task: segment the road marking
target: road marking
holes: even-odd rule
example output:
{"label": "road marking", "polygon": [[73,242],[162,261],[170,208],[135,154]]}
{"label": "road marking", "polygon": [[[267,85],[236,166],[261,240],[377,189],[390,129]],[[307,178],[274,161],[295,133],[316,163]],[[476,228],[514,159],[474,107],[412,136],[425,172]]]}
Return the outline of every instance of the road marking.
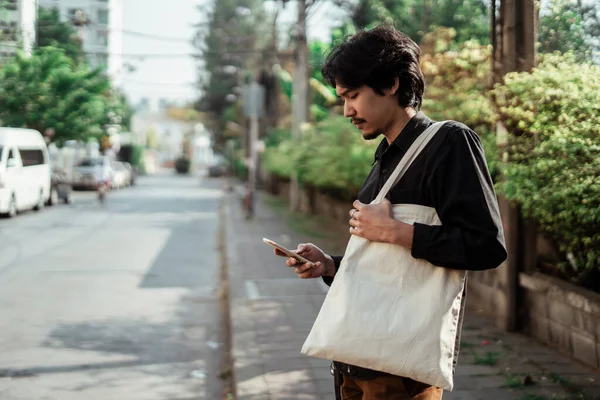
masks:
{"label": "road marking", "polygon": [[259,290],[258,287],[254,281],[248,280],[249,281],[245,281],[246,293],[248,298],[252,300],[256,300],[261,298],[261,295]]}

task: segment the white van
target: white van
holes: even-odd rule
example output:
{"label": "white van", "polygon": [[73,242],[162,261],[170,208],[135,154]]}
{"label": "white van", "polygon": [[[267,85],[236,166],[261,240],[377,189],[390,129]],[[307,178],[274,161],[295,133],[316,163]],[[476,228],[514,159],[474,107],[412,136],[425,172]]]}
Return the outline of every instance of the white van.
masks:
{"label": "white van", "polygon": [[38,131],[29,129],[11,128],[0,127],[0,214],[12,217],[20,211],[31,209],[41,210],[50,196],[51,184],[51,171],[47,146],[43,137]]}

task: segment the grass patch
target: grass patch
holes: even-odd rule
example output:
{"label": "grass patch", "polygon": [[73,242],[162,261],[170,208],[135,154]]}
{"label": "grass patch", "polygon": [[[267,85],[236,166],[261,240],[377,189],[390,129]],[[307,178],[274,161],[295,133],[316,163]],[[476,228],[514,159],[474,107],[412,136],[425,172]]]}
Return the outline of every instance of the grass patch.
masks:
{"label": "grass patch", "polygon": [[288,208],[285,202],[282,200],[276,197],[272,196],[265,196],[265,202],[278,213],[283,213],[287,212]]}
{"label": "grass patch", "polygon": [[474,363],[478,365],[487,365],[492,366],[496,365],[500,358],[501,354],[500,352],[488,352],[481,354],[474,352],[473,353],[474,359]]}
{"label": "grass patch", "polygon": [[265,196],[265,203],[284,219],[289,228],[295,232],[308,237],[318,239],[328,239],[332,236],[331,221],[321,216],[311,215],[307,215],[291,212],[287,203],[283,200],[277,197],[268,195],[270,196]]}
{"label": "grass patch", "polygon": [[570,394],[575,396],[571,397],[576,397],[581,399],[585,399],[586,397],[579,386],[571,382],[557,373],[552,372],[548,374],[549,379],[554,382],[557,383],[566,390]]}
{"label": "grass patch", "polygon": [[475,346],[474,344],[468,342],[460,341],[460,348],[464,349],[471,348]]}
{"label": "grass patch", "polygon": [[325,239],[328,235],[324,233],[323,229],[320,229],[320,222],[317,218],[313,217],[296,214],[291,214],[287,219],[288,224],[291,229],[298,233],[315,238],[320,239]]}
{"label": "grass patch", "polygon": [[320,218],[312,216],[308,216],[290,212],[286,203],[278,197],[268,196],[265,202],[276,212],[285,219],[288,226],[294,231],[301,234],[319,239],[323,239],[327,237],[327,234],[320,227],[323,223]]}
{"label": "grass patch", "polygon": [[504,375],[505,380],[503,386],[506,388],[513,388],[511,389],[519,388],[523,387],[522,383],[523,381],[523,377],[518,375],[512,374],[508,374]]}

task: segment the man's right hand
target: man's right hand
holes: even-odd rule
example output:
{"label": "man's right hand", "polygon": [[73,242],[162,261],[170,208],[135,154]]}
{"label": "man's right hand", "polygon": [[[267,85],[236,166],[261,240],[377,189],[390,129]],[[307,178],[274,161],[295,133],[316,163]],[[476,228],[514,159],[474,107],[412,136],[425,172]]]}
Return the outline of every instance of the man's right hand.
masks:
{"label": "man's right hand", "polygon": [[[329,276],[333,277],[335,274],[335,265],[331,256],[327,255],[319,248],[313,244],[307,243],[309,244],[299,244],[295,252],[315,264],[312,268],[307,264],[299,262],[293,258],[289,258],[286,262],[287,267],[295,268],[296,274],[303,279],[307,279],[316,278],[324,276]],[[286,255],[278,250],[274,249],[276,255],[285,257]]]}

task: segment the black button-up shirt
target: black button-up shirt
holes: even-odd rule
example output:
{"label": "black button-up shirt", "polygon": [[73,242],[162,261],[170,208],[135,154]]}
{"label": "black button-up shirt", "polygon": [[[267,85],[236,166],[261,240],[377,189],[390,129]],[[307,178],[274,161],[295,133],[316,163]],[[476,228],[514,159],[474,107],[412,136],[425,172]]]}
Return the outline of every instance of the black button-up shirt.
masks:
{"label": "black button-up shirt", "polygon": [[[452,121],[443,125],[387,196],[392,204],[412,204],[434,207],[443,225],[435,227],[415,222],[412,252],[414,258],[426,260],[434,265],[453,269],[482,270],[498,267],[507,257],[501,220],[496,197],[480,139],[476,133],[463,124]],[[376,150],[374,166],[359,193],[358,200],[367,204],[374,200],[384,184],[416,138],[434,122],[419,111],[408,123],[391,145],[384,139]],[[333,257],[337,268],[343,257]],[[327,284],[331,283],[332,279],[326,279]]]}
{"label": "black button-up shirt", "polygon": [[[481,142],[477,134],[465,125],[451,121],[442,126],[386,197],[393,204],[415,204],[434,208],[442,222],[442,226],[431,226],[418,223],[414,224],[413,246],[411,252],[414,258],[423,259],[437,266],[465,270],[483,270],[498,267],[507,257],[501,220],[496,197]],[[367,204],[374,200],[387,180],[416,138],[434,122],[420,111],[412,118],[391,145],[384,139],[376,150],[374,166],[359,193],[358,198],[361,202]],[[336,368],[357,378],[370,379],[384,374],[380,372],[336,362]],[[337,269],[342,261],[342,256],[333,256]],[[330,286],[334,278],[324,277],[325,282]]]}

